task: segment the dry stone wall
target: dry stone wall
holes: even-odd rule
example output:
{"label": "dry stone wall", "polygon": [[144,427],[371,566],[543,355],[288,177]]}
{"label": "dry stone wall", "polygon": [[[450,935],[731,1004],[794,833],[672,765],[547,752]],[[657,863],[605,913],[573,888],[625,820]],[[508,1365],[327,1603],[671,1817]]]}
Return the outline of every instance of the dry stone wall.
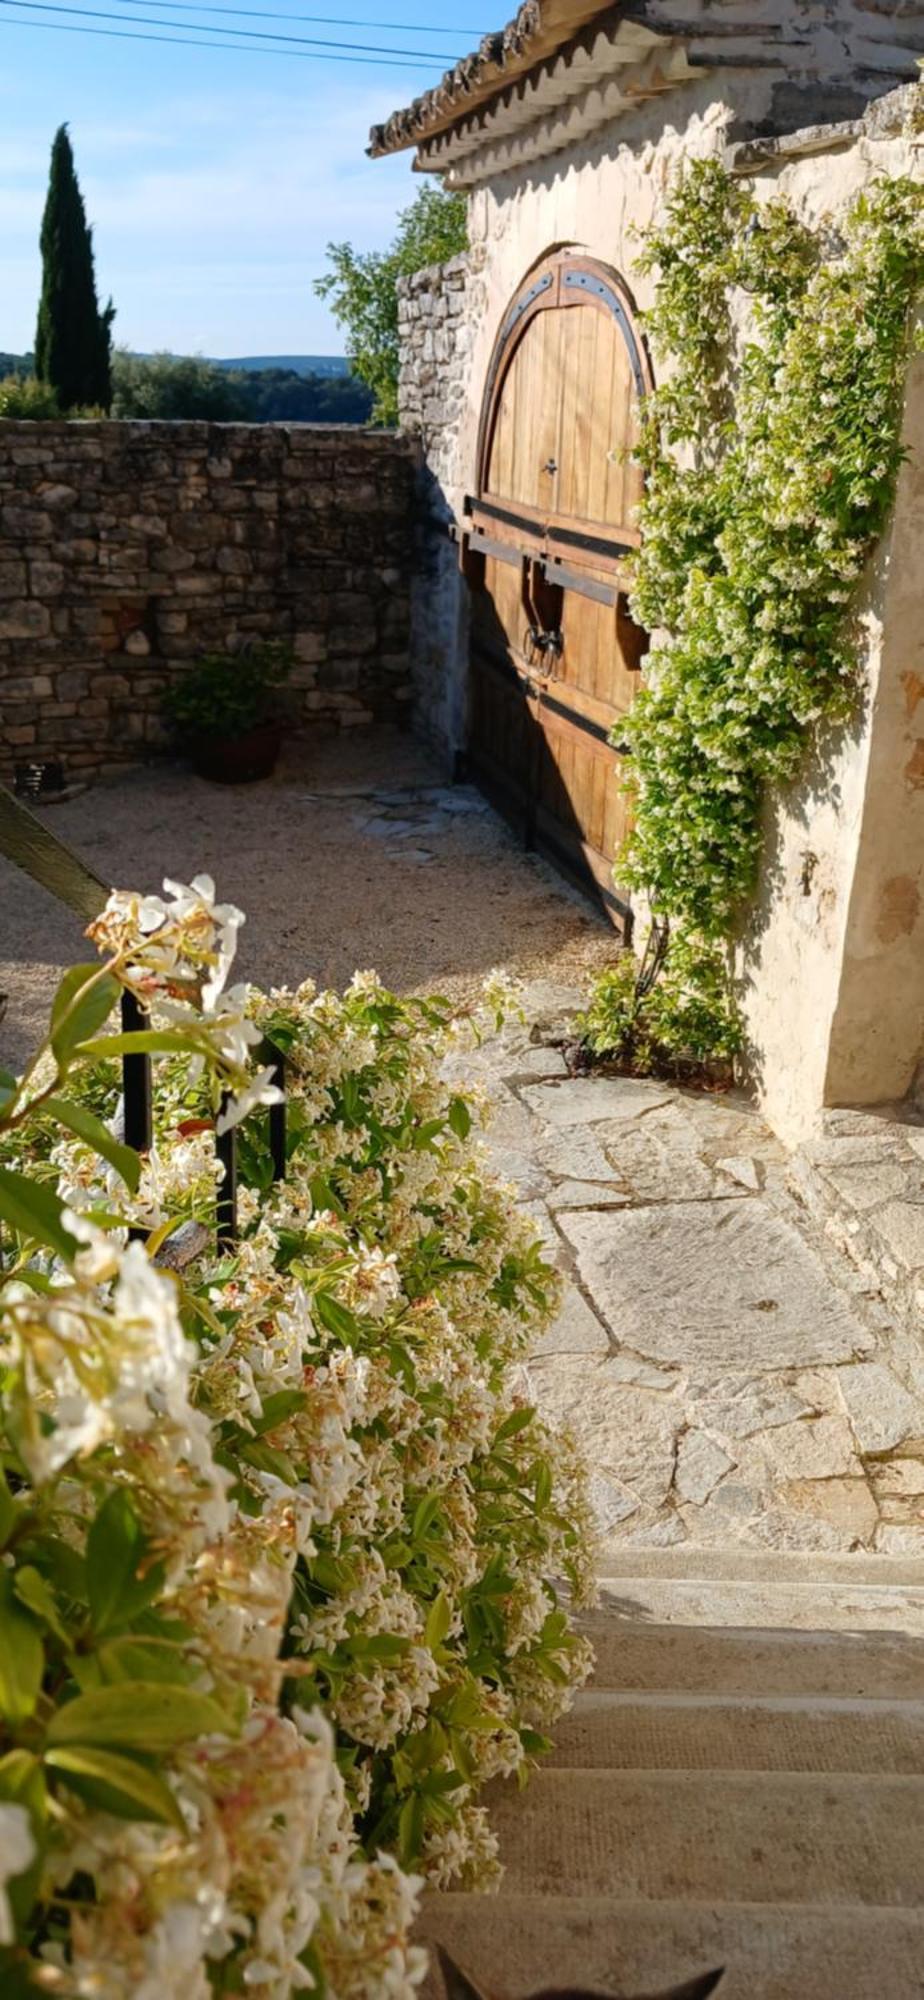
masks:
{"label": "dry stone wall", "polygon": [[467,646],[467,594],[460,573],[453,525],[461,518],[464,492],[459,480],[459,435],[466,418],[474,342],[484,302],[478,260],[465,253],[443,264],[426,268],[399,285],[399,325],[401,352],[399,402],[402,431],[420,441],[422,456],[419,484],[418,531],[412,595],[411,651],[415,727],[448,758],[465,739],[464,712]]}
{"label": "dry stone wall", "polygon": [[413,693],[409,670],[410,590],[417,449],[408,439],[354,428],[122,422],[40,424],[0,422],[0,776],[33,759],[60,759],[71,776],[89,775],[152,753],[164,743],[160,706],[164,687],[203,651],[234,649],[253,638],[285,638],[296,654],[294,685],[301,720],[343,725],[406,718]]}

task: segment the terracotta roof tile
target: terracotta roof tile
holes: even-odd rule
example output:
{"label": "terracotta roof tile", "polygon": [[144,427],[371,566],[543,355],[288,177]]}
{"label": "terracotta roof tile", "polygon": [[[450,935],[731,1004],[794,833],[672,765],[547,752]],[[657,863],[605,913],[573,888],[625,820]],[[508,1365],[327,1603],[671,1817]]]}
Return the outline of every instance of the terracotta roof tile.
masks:
{"label": "terracotta roof tile", "polygon": [[506,27],[484,38],[479,47],[448,71],[438,85],[381,124],[372,128],[368,153],[374,158],[410,147],[453,123],[457,118],[480,105],[569,40],[591,19],[616,11],[612,0],[525,0],[515,18]]}

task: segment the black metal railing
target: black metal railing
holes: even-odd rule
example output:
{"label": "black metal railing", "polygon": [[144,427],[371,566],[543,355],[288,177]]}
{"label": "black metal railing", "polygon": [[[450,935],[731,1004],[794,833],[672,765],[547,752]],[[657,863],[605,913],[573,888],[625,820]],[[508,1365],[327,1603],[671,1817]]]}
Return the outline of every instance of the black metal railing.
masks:
{"label": "black metal railing", "polygon": [[[0,784],[0,853],[87,922],[99,915],[110,894],[109,886],[5,787]],[[143,1156],[153,1145],[154,1091],[152,1056],[145,1052],[130,1052],[122,1057],[123,1133],[125,1144]],[[231,1248],[238,1237],[238,1126],[215,1135],[216,1153],[223,1170],[216,1192],[215,1223],[219,1248]],[[287,1162],[286,1102],[284,1094],[281,1102],[268,1107],[269,1139],[274,1183],[285,1178]],[[135,994],[125,990],[121,1000],[122,1031],[127,1034],[142,1032],[149,1024],[148,1016]],[[285,1062],[282,1052],[267,1039],[257,1051],[264,1066],[272,1068],[274,1084],[285,1093]],[[131,1237],[143,1240],[147,1233],[142,1227],[130,1230]]]}

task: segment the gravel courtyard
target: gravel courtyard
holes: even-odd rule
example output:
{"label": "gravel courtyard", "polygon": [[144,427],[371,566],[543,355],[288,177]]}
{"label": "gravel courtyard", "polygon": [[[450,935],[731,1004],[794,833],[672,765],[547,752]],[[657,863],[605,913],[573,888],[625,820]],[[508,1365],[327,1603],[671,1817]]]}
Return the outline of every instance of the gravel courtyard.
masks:
{"label": "gravel courtyard", "polygon": [[[477,988],[494,965],[504,965],[525,977],[538,971],[578,978],[611,956],[614,936],[608,925],[544,863],[527,855],[471,787],[448,787],[425,751],[402,731],[361,731],[296,745],[272,782],[225,788],[168,766],[133,770],[43,812],[46,824],[104,878],[118,886],[157,890],[164,875],[187,880],[196,872],[212,873],[221,896],[247,912],[238,961],[240,973],[265,985],[314,977],[319,984],[344,985],[356,968],[372,968],[399,990],[439,990],[458,996]],[[8,863],[0,861],[0,989],[9,999],[0,1030],[0,1062],[16,1067],[36,1043],[60,970],[86,953],[79,923]]]}

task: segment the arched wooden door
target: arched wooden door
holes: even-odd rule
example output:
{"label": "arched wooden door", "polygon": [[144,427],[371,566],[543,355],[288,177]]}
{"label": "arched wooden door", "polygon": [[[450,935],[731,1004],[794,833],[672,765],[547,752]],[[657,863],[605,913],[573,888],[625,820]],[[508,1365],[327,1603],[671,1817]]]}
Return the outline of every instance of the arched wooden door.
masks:
{"label": "arched wooden door", "polygon": [[650,369],[626,290],[613,272],[576,251],[558,252],[533,271],[505,317],[489,373],[482,416],[477,493],[466,499],[465,568],[473,587],[469,757],[474,777],[528,841],[600,895],[615,922],[629,929],[629,903],[613,884],[612,866],[626,830],[627,807],[611,733],[634,699],[646,642],[627,612],[625,562],[639,541],[635,520],[642,475],[628,457],[636,434],[639,401],[651,384]]}

